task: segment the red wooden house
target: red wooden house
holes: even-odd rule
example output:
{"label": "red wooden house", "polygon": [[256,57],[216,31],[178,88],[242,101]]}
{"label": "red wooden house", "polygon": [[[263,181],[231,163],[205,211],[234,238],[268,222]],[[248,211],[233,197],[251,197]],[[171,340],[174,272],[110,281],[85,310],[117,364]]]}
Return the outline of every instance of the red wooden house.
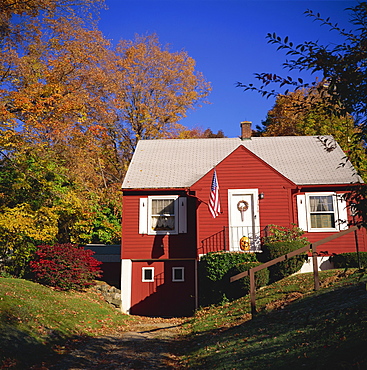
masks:
{"label": "red wooden house", "polygon": [[[123,205],[122,272],[121,283],[123,311],[132,314],[155,316],[167,316],[188,315],[196,308],[198,300],[198,287],[197,264],[201,255],[215,250],[241,251],[240,240],[244,235],[250,240],[250,251],[261,251],[261,239],[268,224],[290,227],[292,223],[300,225],[311,243],[346,228],[352,220],[342,195],[355,183],[361,182],[350,163],[341,164],[345,154],[331,137],[251,137],[251,122],[243,122],[241,138],[149,140],[139,142],[123,184]],[[365,234],[360,230],[357,234],[351,233],[321,247],[328,254],[355,251],[357,237],[360,251],[367,251]],[[208,205],[214,169],[218,178],[221,213],[214,218],[208,209]],[[326,268],[325,257],[320,257],[320,269]],[[326,147],[322,139],[327,139],[327,144],[333,147]]]}

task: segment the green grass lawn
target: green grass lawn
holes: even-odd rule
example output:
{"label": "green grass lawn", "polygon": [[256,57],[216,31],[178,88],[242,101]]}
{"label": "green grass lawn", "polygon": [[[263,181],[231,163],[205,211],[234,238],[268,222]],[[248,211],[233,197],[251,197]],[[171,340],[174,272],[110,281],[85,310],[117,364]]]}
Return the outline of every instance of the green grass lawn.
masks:
{"label": "green grass lawn", "polygon": [[249,298],[245,297],[230,303],[201,309],[186,325],[187,334],[191,336],[190,346],[185,349],[184,363],[188,368],[201,369],[357,369],[367,369],[367,307],[366,274],[355,271],[348,271],[346,275],[340,269],[320,273],[321,290],[313,292],[313,274],[302,274],[289,277],[262,289],[257,292],[257,302],[258,314],[251,320]]}
{"label": "green grass lawn", "polygon": [[[177,340],[177,355],[181,360],[182,366],[192,369],[361,369],[367,369],[367,274],[354,270],[331,270],[320,273],[321,287],[319,291],[314,292],[312,274],[295,275],[263,288],[256,293],[257,315],[251,320],[249,297],[245,297],[222,305],[203,308],[185,322],[183,333]],[[0,278],[0,369],[30,369],[32,365],[55,360],[88,336],[118,332],[129,330],[141,318],[122,314],[107,304],[91,290],[86,292],[60,292],[26,280]]]}
{"label": "green grass lawn", "polygon": [[104,333],[115,330],[124,330],[134,318],[123,314],[107,304],[91,291],[86,293],[57,291],[41,285],[22,279],[0,278],[0,368],[27,369],[35,363],[39,363],[40,359],[63,354],[71,343],[80,341],[87,336],[98,334],[103,331]]}

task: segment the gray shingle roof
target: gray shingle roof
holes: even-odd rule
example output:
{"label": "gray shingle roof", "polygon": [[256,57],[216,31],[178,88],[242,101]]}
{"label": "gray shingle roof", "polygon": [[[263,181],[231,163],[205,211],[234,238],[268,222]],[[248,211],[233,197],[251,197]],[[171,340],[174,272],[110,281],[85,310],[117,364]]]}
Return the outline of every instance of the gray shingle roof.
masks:
{"label": "gray shingle roof", "polygon": [[348,184],[354,182],[362,182],[349,162],[345,163],[343,150],[334,142],[332,137],[327,137],[329,142],[334,143],[335,149],[328,152],[318,136],[284,136],[282,137],[254,137],[249,140],[242,140],[238,138],[200,139],[187,139],[145,140],[139,141],[131,163],[122,185],[122,189],[167,188],[182,188],[191,186],[238,147],[242,145],[248,149],[291,181],[298,185]]}

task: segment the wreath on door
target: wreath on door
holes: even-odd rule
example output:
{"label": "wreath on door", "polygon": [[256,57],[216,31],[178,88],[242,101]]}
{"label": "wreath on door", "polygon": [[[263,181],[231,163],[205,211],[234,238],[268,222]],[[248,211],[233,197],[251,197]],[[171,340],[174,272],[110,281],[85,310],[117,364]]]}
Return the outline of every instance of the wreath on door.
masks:
{"label": "wreath on door", "polygon": [[248,202],[244,200],[240,200],[237,204],[237,209],[240,211],[241,215],[241,220],[243,223],[244,219],[244,212],[246,212],[248,210],[249,206]]}

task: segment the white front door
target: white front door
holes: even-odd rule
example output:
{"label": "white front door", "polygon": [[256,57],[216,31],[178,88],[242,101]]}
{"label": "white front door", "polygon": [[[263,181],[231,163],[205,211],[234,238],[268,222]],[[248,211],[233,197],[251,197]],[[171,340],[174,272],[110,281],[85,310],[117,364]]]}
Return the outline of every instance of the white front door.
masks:
{"label": "white front door", "polygon": [[260,223],[258,205],[258,189],[228,189],[229,213],[229,231],[230,251],[249,251],[253,252],[261,250],[260,235]]}

